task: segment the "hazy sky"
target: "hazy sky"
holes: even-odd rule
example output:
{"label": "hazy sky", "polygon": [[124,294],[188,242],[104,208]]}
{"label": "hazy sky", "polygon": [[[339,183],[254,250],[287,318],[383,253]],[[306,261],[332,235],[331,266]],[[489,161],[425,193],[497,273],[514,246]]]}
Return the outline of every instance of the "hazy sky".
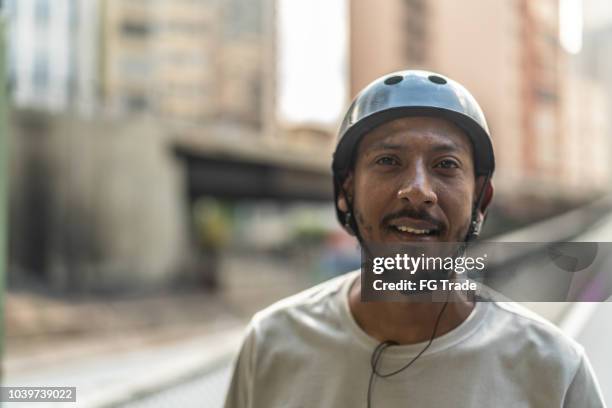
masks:
{"label": "hazy sky", "polygon": [[577,53],[581,50],[582,44],[583,16],[583,0],[560,0],[559,7],[560,41],[565,50],[573,54]]}
{"label": "hazy sky", "polygon": [[310,0],[306,1],[286,0],[277,0],[279,29],[278,34],[278,68],[279,76],[277,104],[279,119],[290,122],[313,122],[334,127],[346,107],[348,91],[348,15],[347,0]]}
{"label": "hazy sky", "polygon": [[597,27],[606,24],[612,23],[612,0],[583,0],[584,16],[585,27]]}

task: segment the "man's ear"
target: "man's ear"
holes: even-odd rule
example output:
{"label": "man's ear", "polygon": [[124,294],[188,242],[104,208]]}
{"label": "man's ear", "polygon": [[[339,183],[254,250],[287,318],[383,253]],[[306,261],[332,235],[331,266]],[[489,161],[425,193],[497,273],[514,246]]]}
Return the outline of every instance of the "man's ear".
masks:
{"label": "man's ear", "polygon": [[349,201],[352,206],[353,198],[353,173],[349,173],[349,175],[345,179],[342,185],[342,188],[338,195],[337,199],[337,203],[338,207],[341,211],[345,213],[349,211]]}
{"label": "man's ear", "polygon": [[[478,177],[477,186],[477,194],[483,194],[482,199],[480,205],[478,209],[478,221],[482,222],[486,213],[487,209],[491,203],[494,193],[494,188],[492,180],[489,178],[487,181],[485,176]],[[484,184],[486,180],[486,185],[483,186],[483,182]],[[481,191],[484,187],[484,192]]]}

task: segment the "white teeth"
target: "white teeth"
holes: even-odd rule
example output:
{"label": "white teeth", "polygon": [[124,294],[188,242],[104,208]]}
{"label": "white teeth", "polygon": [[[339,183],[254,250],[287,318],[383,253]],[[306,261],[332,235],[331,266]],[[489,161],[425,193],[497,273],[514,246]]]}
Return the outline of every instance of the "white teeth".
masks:
{"label": "white teeth", "polygon": [[431,230],[419,229],[415,229],[405,226],[395,226],[395,228],[403,232],[406,232],[414,234],[427,234],[431,233]]}

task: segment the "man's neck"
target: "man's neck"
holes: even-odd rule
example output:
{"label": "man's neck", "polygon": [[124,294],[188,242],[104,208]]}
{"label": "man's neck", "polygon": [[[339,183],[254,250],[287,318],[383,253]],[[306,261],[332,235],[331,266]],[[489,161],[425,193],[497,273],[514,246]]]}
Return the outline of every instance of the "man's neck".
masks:
{"label": "man's neck", "polygon": [[[436,322],[445,304],[444,302],[361,302],[361,279],[356,279],[349,291],[349,304],[350,310],[359,326],[369,335],[379,341],[394,341],[400,344],[413,344],[430,340],[434,330]],[[473,303],[461,298],[453,298],[445,308],[436,331],[436,338],[454,329],[467,319],[474,307]]]}

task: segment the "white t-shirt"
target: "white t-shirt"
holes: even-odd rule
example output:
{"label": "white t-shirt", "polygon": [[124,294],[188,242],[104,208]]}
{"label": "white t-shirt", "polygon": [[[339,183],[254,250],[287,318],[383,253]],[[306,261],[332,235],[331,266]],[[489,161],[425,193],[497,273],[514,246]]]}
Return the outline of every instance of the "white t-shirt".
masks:
{"label": "white t-shirt", "polygon": [[[563,407],[592,408],[605,406],[593,372],[581,346],[566,336],[553,325],[514,303],[478,302],[469,317],[457,328],[435,339],[429,349],[407,369],[391,378],[375,378],[372,396],[372,407],[540,407],[544,408]],[[350,312],[348,301],[349,288],[360,272],[352,272],[285,299],[256,314],[249,325],[236,365],[225,408],[311,408],[366,407],[371,355],[378,343],[360,328]],[[420,344],[387,347],[379,363],[379,371],[385,373],[403,366],[427,344]]]}

